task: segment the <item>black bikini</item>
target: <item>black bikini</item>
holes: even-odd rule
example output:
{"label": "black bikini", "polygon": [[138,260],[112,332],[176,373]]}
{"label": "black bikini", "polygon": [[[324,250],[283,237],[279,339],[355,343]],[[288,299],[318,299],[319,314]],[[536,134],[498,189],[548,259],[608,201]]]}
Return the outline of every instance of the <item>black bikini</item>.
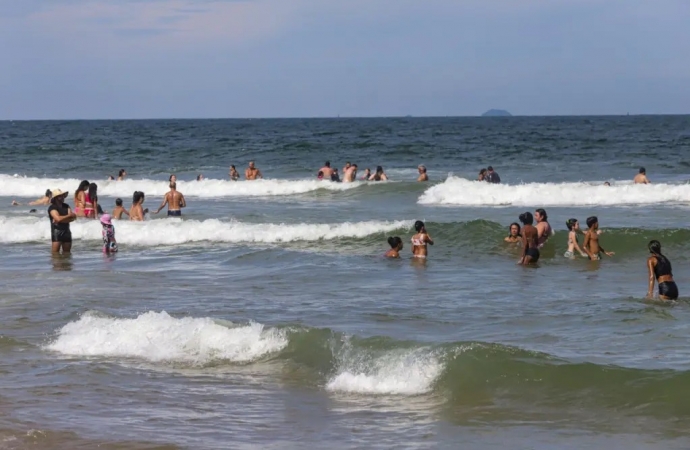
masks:
{"label": "black bikini", "polygon": [[[679,296],[677,284],[673,281],[658,283],[658,289],[659,295],[674,300]],[[672,276],[672,270],[671,263],[665,258],[661,258],[655,255],[657,263],[654,267],[654,273],[657,280],[663,276]]]}

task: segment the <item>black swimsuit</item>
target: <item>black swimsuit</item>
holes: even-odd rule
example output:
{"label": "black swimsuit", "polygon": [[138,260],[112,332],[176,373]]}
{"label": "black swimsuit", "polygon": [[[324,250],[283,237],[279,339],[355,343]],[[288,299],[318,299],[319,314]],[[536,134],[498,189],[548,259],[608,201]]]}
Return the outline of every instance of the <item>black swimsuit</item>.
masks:
{"label": "black swimsuit", "polygon": [[[679,294],[677,284],[673,281],[658,283],[658,289],[659,295],[674,300],[678,298]],[[655,255],[657,263],[654,267],[654,273],[657,280],[663,276],[672,276],[672,269],[670,261],[665,258],[661,258]]]}

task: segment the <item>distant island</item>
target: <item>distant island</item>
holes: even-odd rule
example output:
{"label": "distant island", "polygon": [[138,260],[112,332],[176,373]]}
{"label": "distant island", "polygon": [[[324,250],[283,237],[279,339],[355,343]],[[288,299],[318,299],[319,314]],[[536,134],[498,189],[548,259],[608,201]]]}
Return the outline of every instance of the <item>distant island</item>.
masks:
{"label": "distant island", "polygon": [[505,110],[495,109],[491,109],[481,115],[483,116],[481,117],[508,117],[512,116],[512,114]]}

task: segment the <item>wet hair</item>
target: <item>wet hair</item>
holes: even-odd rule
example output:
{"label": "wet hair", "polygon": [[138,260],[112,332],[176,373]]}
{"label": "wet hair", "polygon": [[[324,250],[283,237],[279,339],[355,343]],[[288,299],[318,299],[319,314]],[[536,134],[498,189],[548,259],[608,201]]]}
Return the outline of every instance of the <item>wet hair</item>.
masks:
{"label": "wet hair", "polygon": [[425,225],[423,221],[419,221],[419,220],[415,222],[414,227],[417,232],[421,232],[422,229],[425,228]]}
{"label": "wet hair", "polygon": [[592,216],[588,218],[587,217],[586,223],[589,229],[590,228],[595,224],[598,223],[598,219],[596,216]]}
{"label": "wet hair", "polygon": [[644,167],[640,167],[639,172],[641,174],[646,174],[646,169]]}
{"label": "wet hair", "polygon": [[526,212],[521,214],[520,213],[519,220],[523,225],[532,225],[534,221],[533,216],[530,212]]}
{"label": "wet hair", "polygon": [[514,222],[515,223],[511,223],[509,227],[509,236],[511,236],[511,231],[513,226],[516,226],[517,228],[517,236],[521,236],[521,228],[519,224]]}
{"label": "wet hair", "polygon": [[90,186],[90,182],[87,180],[83,180],[79,185],[79,186],[76,192],[75,193],[75,197],[77,193],[85,190]]}
{"label": "wet hair", "polygon": [[120,177],[124,176],[125,172],[126,172],[125,169],[120,169],[119,173],[118,174],[119,178]]}
{"label": "wet hair", "polygon": [[121,198],[117,198],[115,201],[116,206],[122,206],[123,202]]}
{"label": "wet hair", "polygon": [[577,219],[573,218],[571,218],[566,221],[566,225],[569,231],[572,231],[572,229],[577,221],[578,223]]}
{"label": "wet hair", "polygon": [[144,199],[144,193],[140,191],[135,191],[133,195],[133,204],[137,204],[138,203],[142,200]]}
{"label": "wet hair", "polygon": [[330,167],[331,164],[330,161],[326,161],[325,163],[325,167]]}
{"label": "wet hair", "polygon": [[383,173],[383,169],[382,166],[377,166],[376,171],[378,173]]}
{"label": "wet hair", "polygon": [[546,212],[543,208],[539,208],[539,209],[534,210],[539,213],[543,220],[544,221],[548,221],[548,220]]}
{"label": "wet hair", "polygon": [[389,237],[387,241],[391,247],[392,248],[396,248],[402,243],[402,239],[400,237],[396,236],[394,237]]}
{"label": "wet hair", "polygon": [[98,197],[97,192],[97,184],[93,183],[92,182],[89,186],[88,192],[90,197],[91,201],[97,201]]}
{"label": "wet hair", "polygon": [[176,189],[176,182],[170,182],[169,187],[172,189]]}
{"label": "wet hair", "polygon": [[169,182],[172,182],[173,177],[177,178],[176,177],[176,175],[175,174],[171,174],[169,177]]}
{"label": "wet hair", "polygon": [[659,241],[657,240],[653,240],[648,243],[648,248],[651,254],[652,254],[663,261],[664,263],[668,264],[669,269],[671,266],[669,261],[661,252],[661,245]]}
{"label": "wet hair", "polygon": [[48,189],[47,191],[46,189],[45,197],[52,197],[52,193],[50,189]]}
{"label": "wet hair", "polygon": [[492,171],[494,170],[492,166],[488,166],[487,169],[488,171]]}

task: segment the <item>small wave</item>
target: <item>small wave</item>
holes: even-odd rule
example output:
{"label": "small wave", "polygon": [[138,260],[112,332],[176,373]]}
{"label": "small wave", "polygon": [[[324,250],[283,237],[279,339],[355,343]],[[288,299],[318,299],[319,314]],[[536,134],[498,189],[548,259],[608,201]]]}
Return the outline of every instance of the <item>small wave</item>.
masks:
{"label": "small wave", "polygon": [[445,182],[431,187],[420,196],[417,203],[428,205],[450,205],[476,207],[497,206],[587,206],[599,205],[608,206],[667,203],[683,203],[690,202],[690,184],[664,184],[636,185],[629,182],[605,186],[601,183],[529,183],[516,185],[484,183],[450,176]]}

